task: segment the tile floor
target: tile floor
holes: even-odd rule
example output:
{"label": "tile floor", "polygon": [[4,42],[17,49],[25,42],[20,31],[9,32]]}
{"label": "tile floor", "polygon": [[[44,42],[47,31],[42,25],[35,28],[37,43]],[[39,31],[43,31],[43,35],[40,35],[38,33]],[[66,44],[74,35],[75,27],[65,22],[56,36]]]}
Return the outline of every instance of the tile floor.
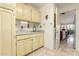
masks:
{"label": "tile floor", "polygon": [[[51,50],[46,48],[42,48],[34,52],[27,56],[79,56],[79,52],[78,52],[73,48],[72,39],[70,39],[74,36],[70,36],[67,40],[64,40],[61,44],[59,49],[57,50]],[[70,45],[69,46],[69,44],[70,44]]]}
{"label": "tile floor", "polygon": [[50,50],[46,48],[42,48],[38,50],[27,56],[79,56],[79,53],[73,49],[67,49],[69,48],[64,49],[52,50]]}

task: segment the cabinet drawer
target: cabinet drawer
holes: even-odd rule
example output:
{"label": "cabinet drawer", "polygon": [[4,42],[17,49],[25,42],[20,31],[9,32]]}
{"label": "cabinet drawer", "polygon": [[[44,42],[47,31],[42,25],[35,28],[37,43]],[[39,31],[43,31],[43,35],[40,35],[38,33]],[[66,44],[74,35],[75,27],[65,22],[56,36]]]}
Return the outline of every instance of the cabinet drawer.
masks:
{"label": "cabinet drawer", "polygon": [[31,35],[20,35],[22,36],[17,36],[17,40],[20,40],[32,37]]}

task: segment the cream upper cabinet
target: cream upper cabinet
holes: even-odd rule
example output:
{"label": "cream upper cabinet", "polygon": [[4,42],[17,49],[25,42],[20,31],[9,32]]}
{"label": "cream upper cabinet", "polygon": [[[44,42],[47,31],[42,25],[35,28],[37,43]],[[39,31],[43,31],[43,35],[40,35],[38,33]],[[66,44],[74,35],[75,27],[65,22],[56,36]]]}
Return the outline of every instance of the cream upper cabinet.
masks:
{"label": "cream upper cabinet", "polygon": [[41,13],[42,12],[38,11],[38,17],[37,15],[38,19],[39,24],[41,21]]}
{"label": "cream upper cabinet", "polygon": [[35,50],[39,48],[39,40],[40,38],[39,37],[35,37],[31,39],[33,39],[33,50]]}
{"label": "cream upper cabinet", "polygon": [[24,5],[23,8],[23,16],[24,20],[29,21],[31,21],[32,17],[31,12],[32,14],[31,6],[29,5]]}
{"label": "cream upper cabinet", "polygon": [[17,56],[23,56],[24,54],[24,49],[22,48],[24,48],[23,44],[23,40],[19,41],[17,41],[17,51],[16,49]]}
{"label": "cream upper cabinet", "polygon": [[27,38],[29,39],[25,39],[24,42],[24,55],[28,54],[28,53],[32,52],[32,38]]}
{"label": "cream upper cabinet", "polygon": [[23,16],[23,4],[21,4],[17,3],[16,6],[16,19],[23,20],[24,19]]}
{"label": "cream upper cabinet", "polygon": [[[6,9],[0,8],[0,17],[1,15],[0,22],[1,20],[0,25],[1,23],[0,27],[1,25],[0,30],[1,33],[0,34],[1,38],[0,36],[0,40],[1,44],[0,42],[1,47],[0,45],[1,49],[0,48],[1,53],[0,54],[3,56],[9,56],[13,55],[12,51],[14,50],[11,48],[13,48],[12,44],[16,42],[11,41],[16,39],[14,37],[14,36],[12,32],[13,30],[11,29],[16,29],[12,27],[16,25],[14,23],[13,25],[12,19],[13,21],[16,20],[12,17],[14,16],[12,11]],[[15,45],[14,44],[14,46],[15,46]]]}
{"label": "cream upper cabinet", "polygon": [[37,22],[39,22],[40,24],[41,20],[41,13],[37,8],[37,14],[36,19],[37,17]]}
{"label": "cream upper cabinet", "polygon": [[36,22],[36,9],[34,8],[32,8],[32,21],[35,22]]}
{"label": "cream upper cabinet", "polygon": [[31,6],[29,5],[21,4],[17,3],[16,6],[16,18],[20,20],[29,21],[31,21],[32,15],[31,16],[32,11],[31,10]]}
{"label": "cream upper cabinet", "polygon": [[16,6],[16,18],[20,20],[23,20],[33,22],[38,22],[39,23],[41,18],[41,14],[39,10],[36,8],[28,4],[21,4],[17,3]]}
{"label": "cream upper cabinet", "polygon": [[39,11],[37,10],[39,9],[33,8],[32,9],[32,21],[35,22],[40,22],[40,20],[41,16]]}

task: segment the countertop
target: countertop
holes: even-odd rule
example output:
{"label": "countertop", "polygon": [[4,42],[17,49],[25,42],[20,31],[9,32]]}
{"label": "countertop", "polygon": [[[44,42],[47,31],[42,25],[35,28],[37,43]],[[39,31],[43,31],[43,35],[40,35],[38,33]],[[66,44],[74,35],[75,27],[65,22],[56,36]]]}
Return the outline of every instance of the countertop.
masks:
{"label": "countertop", "polygon": [[43,33],[43,31],[38,31],[34,32],[28,32],[20,33],[16,33],[16,36],[25,35],[32,35],[38,33]]}

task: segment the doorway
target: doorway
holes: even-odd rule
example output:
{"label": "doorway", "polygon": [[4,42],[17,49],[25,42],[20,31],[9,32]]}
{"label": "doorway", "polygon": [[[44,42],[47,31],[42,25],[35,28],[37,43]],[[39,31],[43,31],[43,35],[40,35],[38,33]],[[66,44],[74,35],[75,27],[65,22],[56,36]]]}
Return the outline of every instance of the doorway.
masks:
{"label": "doorway", "polygon": [[60,13],[60,48],[64,48],[75,49],[75,39],[76,41],[75,35],[76,29],[75,25],[76,17],[75,19],[76,11],[77,10],[73,10],[71,11]]}

